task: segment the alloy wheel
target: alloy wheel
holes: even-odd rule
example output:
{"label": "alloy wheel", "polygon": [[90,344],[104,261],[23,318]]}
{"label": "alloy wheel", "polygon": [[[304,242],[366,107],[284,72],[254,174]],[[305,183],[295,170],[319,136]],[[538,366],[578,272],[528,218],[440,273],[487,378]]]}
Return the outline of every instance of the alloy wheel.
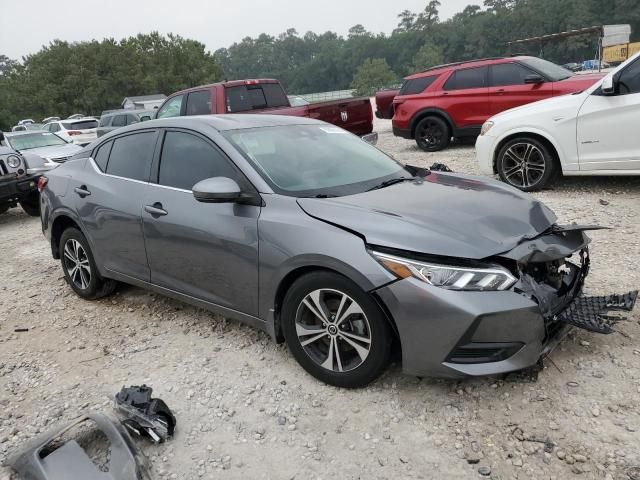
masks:
{"label": "alloy wheel", "polygon": [[423,126],[419,133],[419,136],[422,142],[428,147],[435,147],[441,144],[445,133],[442,129],[440,124],[434,121],[427,121]]}
{"label": "alloy wheel", "polygon": [[80,242],[72,238],[65,243],[64,250],[64,264],[70,279],[78,289],[84,290],[89,287],[91,280],[91,266],[86,252]]}
{"label": "alloy wheel", "polygon": [[514,144],[507,149],[503,155],[502,164],[502,171],[505,179],[512,185],[519,188],[527,188],[535,186],[544,176],[546,169],[546,164],[544,154],[538,147],[531,143],[525,142]]}
{"label": "alloy wheel", "polygon": [[318,365],[330,371],[337,372],[347,372],[355,369],[362,365],[369,355],[372,339],[370,324],[360,305],[345,293],[332,289],[318,289],[305,296],[298,306],[295,322],[296,332],[300,344],[307,355]]}

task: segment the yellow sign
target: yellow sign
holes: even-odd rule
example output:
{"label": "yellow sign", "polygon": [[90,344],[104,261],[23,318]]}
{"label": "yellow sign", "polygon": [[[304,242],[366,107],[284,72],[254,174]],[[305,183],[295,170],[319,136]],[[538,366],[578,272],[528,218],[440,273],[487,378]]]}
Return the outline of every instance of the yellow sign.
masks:
{"label": "yellow sign", "polygon": [[607,47],[603,49],[603,60],[608,63],[620,63],[626,60],[632,56],[636,53],[640,51],[640,42],[636,42],[634,43],[630,43],[618,45]]}

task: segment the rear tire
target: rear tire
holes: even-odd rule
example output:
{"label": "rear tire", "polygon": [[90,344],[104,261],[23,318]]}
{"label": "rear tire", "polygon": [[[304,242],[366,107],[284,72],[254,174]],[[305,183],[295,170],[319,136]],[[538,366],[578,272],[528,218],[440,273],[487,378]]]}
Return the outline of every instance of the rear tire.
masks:
{"label": "rear tire", "polygon": [[107,296],[113,293],[117,285],[117,281],[101,278],[100,276],[87,240],[81,231],[72,227],[65,230],[61,236],[59,246],[60,258],[65,278],[67,282],[77,295],[85,299],[93,300]]}
{"label": "rear tire", "polygon": [[392,336],[388,321],[373,298],[348,279],[335,273],[319,271],[307,274],[297,280],[290,288],[285,297],[281,314],[284,337],[291,352],[298,362],[309,374],[330,385],[347,388],[356,388],[365,386],[380,376],[389,363]]}
{"label": "rear tire", "polygon": [[507,142],[499,151],[496,161],[497,171],[502,181],[525,192],[537,191],[549,185],[560,172],[555,158],[546,144],[535,138],[529,137],[518,137]]}
{"label": "rear tire", "polygon": [[34,193],[28,196],[30,197],[20,201],[20,205],[27,215],[36,217],[40,217],[40,199],[38,193]]}
{"label": "rear tire", "polygon": [[442,118],[435,116],[428,116],[421,120],[416,127],[415,132],[415,139],[419,148],[427,152],[436,152],[445,149],[450,143],[452,134],[449,125]]}

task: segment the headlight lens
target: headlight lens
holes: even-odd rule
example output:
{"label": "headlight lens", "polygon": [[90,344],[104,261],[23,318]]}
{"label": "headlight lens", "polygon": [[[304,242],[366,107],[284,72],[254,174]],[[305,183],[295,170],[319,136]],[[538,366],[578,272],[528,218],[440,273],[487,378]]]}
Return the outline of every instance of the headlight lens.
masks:
{"label": "headlight lens", "polygon": [[494,125],[494,122],[492,121],[487,121],[482,125],[480,134],[481,136],[487,134],[491,129]]}
{"label": "headlight lens", "polygon": [[451,290],[480,291],[501,291],[510,288],[518,280],[507,270],[498,266],[482,268],[470,268],[461,266],[445,265],[423,262],[373,251],[373,256],[388,270],[399,278],[405,278],[412,277],[431,285]]}
{"label": "headlight lens", "polygon": [[21,165],[21,161],[19,157],[14,155],[11,155],[7,157],[7,165],[12,168],[17,168]]}

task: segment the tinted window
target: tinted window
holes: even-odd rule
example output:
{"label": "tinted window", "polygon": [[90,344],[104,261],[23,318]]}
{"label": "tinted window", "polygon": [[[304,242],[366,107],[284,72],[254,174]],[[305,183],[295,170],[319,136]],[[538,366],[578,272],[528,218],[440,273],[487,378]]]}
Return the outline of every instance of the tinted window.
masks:
{"label": "tinted window", "polygon": [[279,84],[261,84],[259,85],[243,85],[235,87],[225,88],[226,100],[227,113],[248,111],[256,109],[272,108],[290,105],[282,88]]}
{"label": "tinted window", "polygon": [[629,94],[640,93],[640,61],[637,60],[625,69],[621,74],[618,81],[620,95]]}
{"label": "tinted window", "polygon": [[521,85],[525,84],[525,78],[530,75],[535,74],[534,72],[516,63],[505,63],[491,66],[491,86],[498,86]]}
{"label": "tinted window", "polygon": [[401,89],[398,95],[408,95],[421,93],[435,81],[438,77],[437,75],[435,76],[431,76],[412,79],[406,80],[403,84]]}
{"label": "tinted window", "polygon": [[570,77],[574,75],[574,73],[567,69],[546,60],[535,57],[523,57],[518,60],[525,65],[539,72],[544,76],[551,81],[559,81]]}
{"label": "tinted window", "polygon": [[211,145],[201,138],[187,133],[169,131],[165,137],[160,164],[158,181],[162,185],[189,190],[197,183],[202,180],[213,177],[227,177],[239,181],[237,171],[227,159]]}
{"label": "tinted window", "polygon": [[103,127],[110,126],[112,121],[114,117],[112,116],[109,116],[101,118],[100,122],[100,126]]}
{"label": "tinted window", "polygon": [[186,115],[202,115],[211,113],[211,94],[208,90],[206,91],[201,91],[189,93],[187,101],[186,111]]}
{"label": "tinted window", "polygon": [[63,122],[62,124],[65,129],[70,130],[84,130],[97,128],[98,124],[98,120],[83,120],[85,121],[71,122]]}
{"label": "tinted window", "polygon": [[444,90],[456,90],[467,89],[482,88],[487,86],[486,75],[487,77],[487,67],[479,67],[477,68],[471,68],[455,71],[447,81],[444,86]]}
{"label": "tinted window", "polygon": [[60,126],[56,123],[51,123],[49,127],[49,131],[54,132],[56,132],[60,130]]}
{"label": "tinted window", "polygon": [[124,115],[119,115],[115,116],[113,120],[111,125],[114,127],[121,127],[126,125],[126,115],[122,114]]}
{"label": "tinted window", "polygon": [[148,179],[149,171],[154,151],[156,136],[156,132],[142,132],[118,138],[114,141],[107,167],[106,173],[122,177],[145,181]]}
{"label": "tinted window", "polygon": [[106,171],[109,155],[113,143],[112,141],[104,144],[98,148],[95,152],[93,157],[100,170],[104,172]]}
{"label": "tinted window", "polygon": [[128,114],[127,117],[127,125],[136,124],[134,123],[139,123],[139,120],[137,116],[133,114]]}
{"label": "tinted window", "polygon": [[183,97],[183,95],[179,95],[174,97],[169,100],[162,106],[158,112],[157,118],[163,118],[179,116],[181,112]]}

